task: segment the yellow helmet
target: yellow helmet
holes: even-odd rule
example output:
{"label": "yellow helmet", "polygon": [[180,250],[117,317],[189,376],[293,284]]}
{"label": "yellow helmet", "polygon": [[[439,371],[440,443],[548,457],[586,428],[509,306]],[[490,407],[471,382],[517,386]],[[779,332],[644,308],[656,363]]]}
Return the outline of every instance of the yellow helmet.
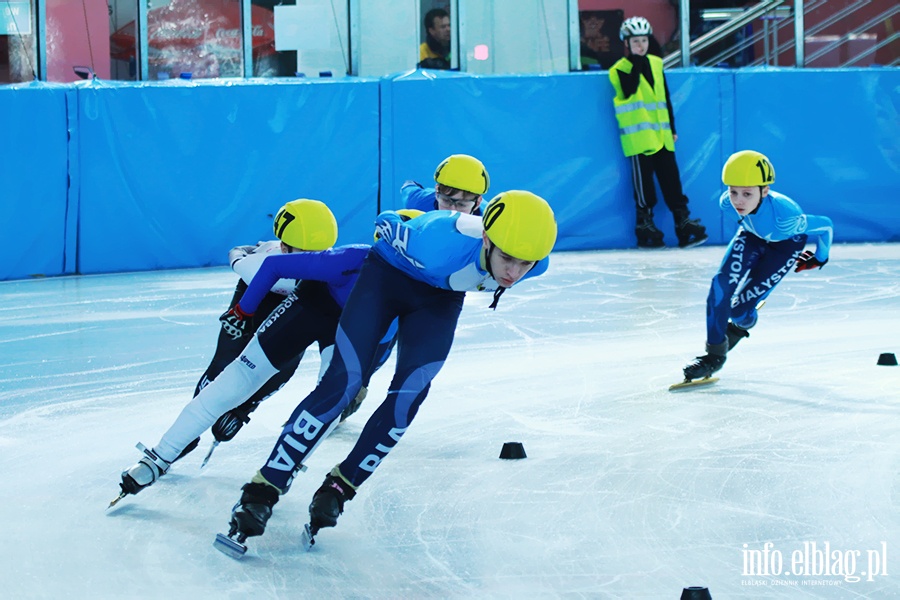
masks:
{"label": "yellow helmet", "polygon": [[441,162],[435,170],[434,179],[439,184],[476,194],[481,195],[487,192],[490,182],[489,176],[482,162],[471,156],[463,154],[456,154],[448,157]]}
{"label": "yellow helmet", "polygon": [[775,170],[768,158],[760,152],[749,150],[744,150],[731,155],[724,165],[722,173],[722,181],[727,186],[750,187],[761,187],[773,184],[775,180]]}
{"label": "yellow helmet", "polygon": [[330,209],[322,201],[306,199],[299,199],[286,203],[276,214],[273,224],[274,233],[282,242],[294,248],[306,251],[320,251],[332,247],[336,242],[338,233],[336,220]]}
{"label": "yellow helmet", "polygon": [[557,235],[557,226],[552,209],[544,199],[528,191],[513,190],[501,193],[491,200],[482,217],[484,230],[491,242],[508,255],[521,260],[538,261],[549,255],[555,243]]}

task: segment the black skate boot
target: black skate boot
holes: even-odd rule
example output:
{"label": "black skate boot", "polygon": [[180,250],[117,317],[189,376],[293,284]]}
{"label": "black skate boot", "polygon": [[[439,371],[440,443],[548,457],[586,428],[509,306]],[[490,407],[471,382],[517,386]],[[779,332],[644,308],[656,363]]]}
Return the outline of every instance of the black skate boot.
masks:
{"label": "black skate boot", "polygon": [[729,321],[726,333],[729,351],[735,347],[740,341],[742,339],[750,336],[749,331],[738,326]]}
{"label": "black skate boot", "polygon": [[689,211],[683,210],[674,215],[676,232],[680,248],[689,248],[697,246],[708,240],[708,236],[705,227],[700,223],[699,219],[690,219]]}
{"label": "black skate boot", "polygon": [[708,378],[714,373],[721,369],[726,360],[727,342],[714,345],[706,344],[707,354],[703,356],[698,357],[683,369],[686,382],[695,380]]}
{"label": "black skate boot", "polygon": [[367,388],[362,386],[356,396],[344,410],[341,414],[339,422],[343,423],[346,419],[357,411],[367,396]]}
{"label": "black skate boot", "polygon": [[238,541],[242,542],[248,537],[260,536],[264,533],[267,522],[272,514],[272,507],[278,502],[279,492],[274,486],[262,483],[247,483],[242,488],[242,495],[239,501],[234,507],[232,513],[230,536],[238,533]]}
{"label": "black skate boot", "polygon": [[637,218],[635,230],[638,248],[655,248],[664,247],[663,234],[655,225],[653,221],[653,215],[651,210],[643,210],[639,209],[637,213]]}
{"label": "black skate boot", "polygon": [[233,558],[239,559],[247,552],[247,546],[243,544],[248,537],[260,536],[264,533],[267,522],[272,514],[272,507],[279,501],[279,490],[273,486],[263,483],[247,483],[242,488],[242,495],[239,502],[233,507],[228,536],[218,533],[213,545],[217,549]]}
{"label": "black skate boot", "polygon": [[341,477],[329,473],[323,483],[315,493],[309,508],[310,514],[310,528],[313,536],[320,528],[334,527],[340,514],[342,514],[345,502],[351,500],[357,493],[348,482]]}

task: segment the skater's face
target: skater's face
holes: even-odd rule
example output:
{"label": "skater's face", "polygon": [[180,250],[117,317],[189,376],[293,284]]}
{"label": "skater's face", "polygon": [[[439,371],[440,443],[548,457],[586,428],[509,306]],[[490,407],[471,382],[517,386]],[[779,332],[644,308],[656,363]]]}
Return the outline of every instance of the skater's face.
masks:
{"label": "skater's face", "polygon": [[636,36],[628,38],[628,44],[630,52],[635,55],[644,56],[647,54],[649,46],[649,36]]}
{"label": "skater's face", "polygon": [[438,208],[440,210],[447,210],[470,214],[476,210],[482,200],[481,196],[470,193],[445,186],[439,184],[435,192]]}
{"label": "skater's face", "polygon": [[486,234],[483,234],[484,246],[487,252],[490,263],[490,271],[493,275],[494,279],[502,286],[507,288],[511,287],[517,282],[535,265],[535,261],[527,261],[515,258],[505,253],[498,247],[493,245],[488,238]]}
{"label": "skater's face", "polygon": [[744,216],[751,213],[757,209],[763,196],[768,194],[769,189],[768,185],[762,188],[755,186],[751,187],[729,186],[729,192],[731,204],[740,215]]}
{"label": "skater's face", "polygon": [[281,242],[281,253],[284,254],[289,254],[297,250],[293,247],[283,242]]}

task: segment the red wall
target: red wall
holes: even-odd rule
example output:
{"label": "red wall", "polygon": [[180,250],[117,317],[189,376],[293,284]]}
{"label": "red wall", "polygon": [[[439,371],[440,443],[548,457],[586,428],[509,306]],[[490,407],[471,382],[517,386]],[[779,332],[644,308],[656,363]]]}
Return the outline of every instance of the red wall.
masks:
{"label": "red wall", "polygon": [[623,10],[625,19],[634,16],[643,16],[649,20],[653,28],[655,37],[663,45],[670,41],[677,26],[677,11],[667,0],[579,0],[578,4],[579,10],[614,10],[619,9]]}
{"label": "red wall", "polygon": [[109,80],[110,74],[109,14],[106,0],[84,0],[76,2],[69,0],[47,0],[47,80],[54,82],[68,82],[78,80],[72,69],[73,66],[91,66],[98,77]]}

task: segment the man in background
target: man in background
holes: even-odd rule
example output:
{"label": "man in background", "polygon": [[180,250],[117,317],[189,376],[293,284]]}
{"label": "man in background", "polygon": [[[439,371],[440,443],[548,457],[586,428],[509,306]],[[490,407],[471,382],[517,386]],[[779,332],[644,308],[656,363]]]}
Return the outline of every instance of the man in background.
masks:
{"label": "man in background", "polygon": [[426,41],[420,44],[418,68],[450,70],[451,66],[450,61],[450,38],[451,34],[449,14],[443,9],[438,8],[427,11],[424,20],[424,24],[426,31]]}

